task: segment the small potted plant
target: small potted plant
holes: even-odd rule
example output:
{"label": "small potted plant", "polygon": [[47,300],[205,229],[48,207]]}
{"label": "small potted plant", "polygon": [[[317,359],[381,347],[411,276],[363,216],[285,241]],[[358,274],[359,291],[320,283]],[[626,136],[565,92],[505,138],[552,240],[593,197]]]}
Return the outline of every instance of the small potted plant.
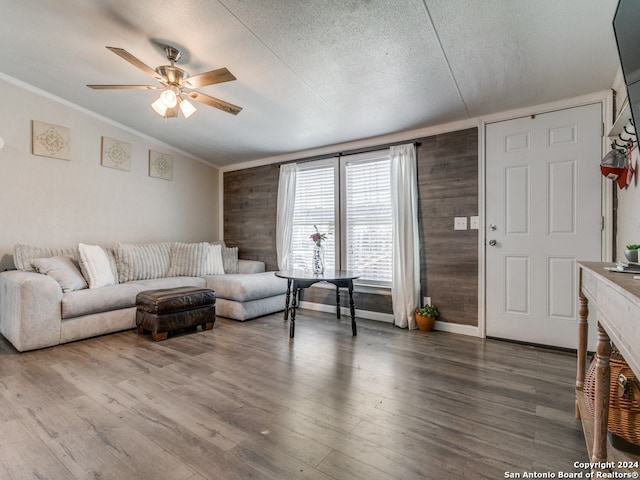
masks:
{"label": "small potted plant", "polygon": [[626,249],[624,253],[625,256],[629,262],[637,263],[638,261],[638,249],[640,249],[640,245],[638,244],[632,244],[626,246]]}
{"label": "small potted plant", "polygon": [[436,318],[440,315],[437,309],[434,305],[427,304],[422,307],[420,307],[415,310],[415,314],[416,322],[420,331],[432,331]]}

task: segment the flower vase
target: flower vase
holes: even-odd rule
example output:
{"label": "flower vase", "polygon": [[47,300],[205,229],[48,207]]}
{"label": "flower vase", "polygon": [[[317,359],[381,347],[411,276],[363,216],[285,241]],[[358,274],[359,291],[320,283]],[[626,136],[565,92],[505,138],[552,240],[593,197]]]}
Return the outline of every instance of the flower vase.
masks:
{"label": "flower vase", "polygon": [[312,269],[315,274],[322,274],[324,271],[324,256],[323,247],[315,245],[313,252],[313,256]]}

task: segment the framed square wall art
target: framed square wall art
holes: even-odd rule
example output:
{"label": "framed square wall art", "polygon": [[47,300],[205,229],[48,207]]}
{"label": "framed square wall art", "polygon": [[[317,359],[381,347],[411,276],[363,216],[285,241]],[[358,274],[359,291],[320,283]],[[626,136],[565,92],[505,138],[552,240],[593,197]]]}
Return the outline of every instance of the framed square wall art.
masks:
{"label": "framed square wall art", "polygon": [[117,169],[125,171],[130,171],[131,167],[131,144],[103,136],[102,139],[101,165],[105,167]]}
{"label": "framed square wall art", "polygon": [[35,155],[48,157],[66,160],[70,160],[70,129],[65,127],[43,122],[32,120],[32,154]]}
{"label": "framed square wall art", "polygon": [[173,180],[173,157],[170,155],[151,150],[149,152],[149,176],[162,179],[169,180]]}

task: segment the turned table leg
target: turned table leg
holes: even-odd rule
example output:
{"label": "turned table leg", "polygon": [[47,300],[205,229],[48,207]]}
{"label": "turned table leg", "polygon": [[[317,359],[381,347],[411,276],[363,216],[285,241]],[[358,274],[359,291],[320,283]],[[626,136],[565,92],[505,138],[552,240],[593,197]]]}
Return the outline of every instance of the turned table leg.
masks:
{"label": "turned table leg", "polygon": [[299,289],[294,285],[292,297],[291,311],[290,322],[290,333],[289,335],[290,339],[293,339],[295,334],[295,321],[297,297]]}
{"label": "turned table leg", "polygon": [[355,316],[355,307],[353,299],[353,282],[349,280],[348,288],[350,307],[351,320],[352,330],[352,334],[353,336],[357,336],[357,330]]}
{"label": "turned table leg", "polygon": [[606,444],[609,408],[610,378],[610,356],[612,349],[610,339],[603,327],[598,322],[598,341],[596,351],[595,385],[594,414],[594,438],[593,451],[591,461],[595,463],[607,461],[607,442]]}
{"label": "turned table leg", "polygon": [[288,320],[289,313],[290,297],[292,281],[293,280],[289,279],[287,281],[287,287],[285,300],[284,321]]}
{"label": "turned table leg", "polygon": [[[576,379],[576,391],[582,391],[584,383],[586,365],[588,332],[588,315],[589,311],[588,306],[588,300],[580,290],[579,297],[579,301],[580,305],[579,309],[578,332],[577,368]],[[576,405],[575,403],[576,418],[580,418],[577,396],[576,397]]]}

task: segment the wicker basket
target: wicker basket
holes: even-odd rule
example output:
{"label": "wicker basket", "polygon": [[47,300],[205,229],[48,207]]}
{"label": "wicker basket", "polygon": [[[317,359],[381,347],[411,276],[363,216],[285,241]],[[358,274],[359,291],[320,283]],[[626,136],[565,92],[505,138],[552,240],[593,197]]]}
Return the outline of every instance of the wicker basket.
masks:
{"label": "wicker basket", "polygon": [[[640,383],[618,350],[614,346],[610,359],[611,374],[610,383],[608,430],[612,435],[612,443],[617,448],[636,453],[640,452]],[[586,373],[583,389],[586,407],[593,416],[594,412],[596,359],[595,355]]]}

